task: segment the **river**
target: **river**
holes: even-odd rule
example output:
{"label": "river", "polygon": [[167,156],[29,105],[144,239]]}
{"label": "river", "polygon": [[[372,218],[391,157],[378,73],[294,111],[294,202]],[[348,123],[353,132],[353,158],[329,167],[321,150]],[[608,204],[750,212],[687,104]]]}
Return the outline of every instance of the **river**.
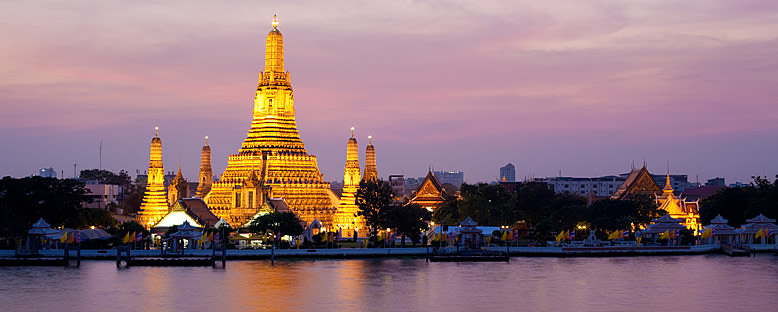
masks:
{"label": "river", "polygon": [[137,267],[117,269],[113,261],[84,261],[79,269],[55,267],[0,267],[0,311],[369,311],[666,311],[771,311],[778,306],[778,258],[772,254],[760,254],[754,257],[732,258],[720,255],[604,258],[551,258],[513,257],[510,263],[427,263],[422,259],[310,260],[280,260],[272,267],[269,261],[228,261],[226,269],[171,267]]}

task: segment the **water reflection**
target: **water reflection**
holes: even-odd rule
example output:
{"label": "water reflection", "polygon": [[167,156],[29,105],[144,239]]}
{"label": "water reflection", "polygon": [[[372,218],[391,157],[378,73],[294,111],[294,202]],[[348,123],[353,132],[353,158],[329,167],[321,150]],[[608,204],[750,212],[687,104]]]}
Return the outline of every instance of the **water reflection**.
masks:
{"label": "water reflection", "polygon": [[3,311],[54,310],[102,311],[107,310],[165,311],[169,310],[216,311],[339,311],[398,310],[403,311],[442,310],[457,311],[470,310],[621,311],[627,309],[638,311],[657,310],[711,311],[772,309],[778,302],[774,290],[778,285],[778,257],[765,254],[750,258],[731,258],[717,255],[703,256],[615,258],[513,258],[510,263],[429,263],[416,259],[342,260],[299,260],[277,261],[274,267],[266,261],[230,261],[226,270],[206,268],[155,268],[137,267],[117,270],[113,262],[85,261],[80,269],[34,267],[0,267],[0,306]]}

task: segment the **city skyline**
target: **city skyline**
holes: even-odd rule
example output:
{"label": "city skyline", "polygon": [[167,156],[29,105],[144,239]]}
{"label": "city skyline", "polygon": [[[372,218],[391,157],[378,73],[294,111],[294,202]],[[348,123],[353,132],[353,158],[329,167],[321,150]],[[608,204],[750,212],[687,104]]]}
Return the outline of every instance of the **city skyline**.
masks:
{"label": "city skyline", "polygon": [[316,155],[326,182],[342,179],[344,148],[350,126],[356,126],[356,138],[363,147],[372,135],[379,175],[423,176],[427,169],[465,171],[465,182],[496,181],[498,168],[510,162],[517,166],[516,180],[529,176],[599,176],[629,172],[630,164],[647,161],[652,174],[664,172],[668,160],[673,174],[688,174],[690,182],[724,176],[728,182],[748,182],[752,175],[774,176],[778,169],[774,156],[778,151],[778,120],[771,83],[777,75],[778,30],[768,27],[778,21],[773,13],[778,5],[767,1],[673,3],[660,1],[651,6],[598,0],[585,4],[542,4],[520,1],[509,5],[497,2],[478,4],[363,4],[359,9],[339,10],[320,3],[245,6],[204,3],[152,5],[139,4],[120,10],[107,4],[68,3],[66,7],[11,3],[0,4],[9,31],[0,73],[2,146],[0,176],[26,176],[48,166],[71,177],[73,162],[82,170],[99,167],[98,147],[102,140],[102,168],[110,170],[146,171],[149,145],[155,126],[160,126],[165,172],[174,171],[180,159],[186,179],[196,181],[204,137],[209,135],[215,176],[223,173],[228,157],[246,136],[254,89],[264,53],[264,37],[273,14],[277,12],[288,49],[286,64],[295,85],[297,118],[301,135],[310,153]]}

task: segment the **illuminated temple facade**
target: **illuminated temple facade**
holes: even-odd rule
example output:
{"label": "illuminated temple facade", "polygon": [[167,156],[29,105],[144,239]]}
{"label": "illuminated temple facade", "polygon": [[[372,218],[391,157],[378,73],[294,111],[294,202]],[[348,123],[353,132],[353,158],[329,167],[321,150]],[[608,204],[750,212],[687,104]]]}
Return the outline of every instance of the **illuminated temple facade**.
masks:
{"label": "illuminated temple facade", "polygon": [[213,182],[210,192],[203,198],[215,216],[224,219],[236,226],[243,226],[269,198],[282,198],[296,215],[309,224],[317,218],[325,227],[330,228],[337,210],[337,198],[330,189],[329,183],[323,181],[323,177],[318,168],[316,157],[308,153],[301,139],[296,125],[292,86],[289,73],[285,71],[284,62],[283,37],[277,27],[277,20],[274,18],[273,29],[267,34],[264,72],[260,73],[254,102],[252,123],[247,136],[237,154],[229,155],[227,166],[219,181]]}
{"label": "illuminated temple facade", "polygon": [[696,236],[703,226],[700,224],[699,205],[699,201],[687,201],[686,198],[680,197],[675,195],[670,180],[669,169],[668,171],[666,182],[661,194],[656,196],[656,202],[660,209],[665,210],[669,216],[676,219],[683,220],[683,225],[687,228],[693,231]]}
{"label": "illuminated temple facade", "polygon": [[142,203],[136,220],[147,229],[149,229],[161,220],[168,212],[168,202],[165,190],[164,181],[164,171],[162,159],[162,151],[161,140],[158,135],[158,128],[155,128],[155,135],[152,139],[150,149],[150,159],[149,163],[147,184]]}

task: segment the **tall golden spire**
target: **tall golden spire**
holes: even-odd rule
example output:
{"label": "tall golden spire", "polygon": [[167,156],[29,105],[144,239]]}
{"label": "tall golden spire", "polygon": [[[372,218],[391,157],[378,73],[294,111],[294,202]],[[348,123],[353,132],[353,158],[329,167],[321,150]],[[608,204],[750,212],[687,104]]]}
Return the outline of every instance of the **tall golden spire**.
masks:
{"label": "tall golden spire", "polygon": [[358,146],[356,138],[354,136],[354,127],[351,127],[351,136],[347,141],[347,147],[346,162],[344,170],[343,191],[341,197],[337,215],[335,216],[334,225],[343,230],[349,236],[353,236],[354,231],[360,228],[365,229],[363,219],[356,216],[358,209],[356,202],[356,194],[360,181],[360,169],[358,153]]}
{"label": "tall golden spire", "polygon": [[277,28],[278,24],[278,20],[276,15],[274,15],[273,28],[269,33],[267,37],[266,45],[265,68],[264,72],[277,72],[282,73],[284,72],[283,37]]}
{"label": "tall golden spire", "polygon": [[366,158],[365,156],[366,164],[364,178],[366,180],[370,180],[374,181],[378,179],[376,164],[375,152],[375,148],[372,144],[372,136],[368,136],[369,141],[366,150]]}
{"label": "tall golden spire", "polygon": [[186,197],[188,193],[188,182],[184,178],[181,171],[181,163],[179,159],[178,169],[177,173],[173,180],[170,183],[168,187],[168,202],[172,205],[179,200]]}
{"label": "tall golden spire", "polygon": [[198,197],[203,198],[210,192],[211,186],[213,182],[213,176],[211,164],[211,150],[208,144],[208,136],[205,136],[205,144],[202,148],[201,153],[201,163],[198,184],[196,195]]}
{"label": "tall golden spire", "polygon": [[256,91],[251,125],[246,137],[237,153],[229,155],[227,167],[218,181],[213,181],[210,192],[203,198],[214,213],[232,224],[244,225],[255,215],[265,198],[282,198],[301,220],[310,223],[317,219],[327,228],[331,228],[337,196],[332,193],[329,183],[325,182],[317,164],[317,159],[306,150],[296,125],[293,92],[288,72],[285,72],[283,54],[283,37],[277,27],[277,19],[274,19],[273,28],[267,35],[264,71],[260,73]]}
{"label": "tall golden spire", "polygon": [[162,159],[162,155],[161,140],[158,135],[158,127],[155,127],[155,135],[152,139],[150,147],[150,157],[146,188],[143,199],[137,218],[139,223],[148,229],[154,225],[166,215],[168,211],[168,204],[164,184],[164,171]]}
{"label": "tall golden spire", "polygon": [[670,176],[669,161],[668,162],[666,179],[666,183],[663,189],[663,192],[667,193],[668,192],[672,193],[673,192],[673,188],[671,184]]}

